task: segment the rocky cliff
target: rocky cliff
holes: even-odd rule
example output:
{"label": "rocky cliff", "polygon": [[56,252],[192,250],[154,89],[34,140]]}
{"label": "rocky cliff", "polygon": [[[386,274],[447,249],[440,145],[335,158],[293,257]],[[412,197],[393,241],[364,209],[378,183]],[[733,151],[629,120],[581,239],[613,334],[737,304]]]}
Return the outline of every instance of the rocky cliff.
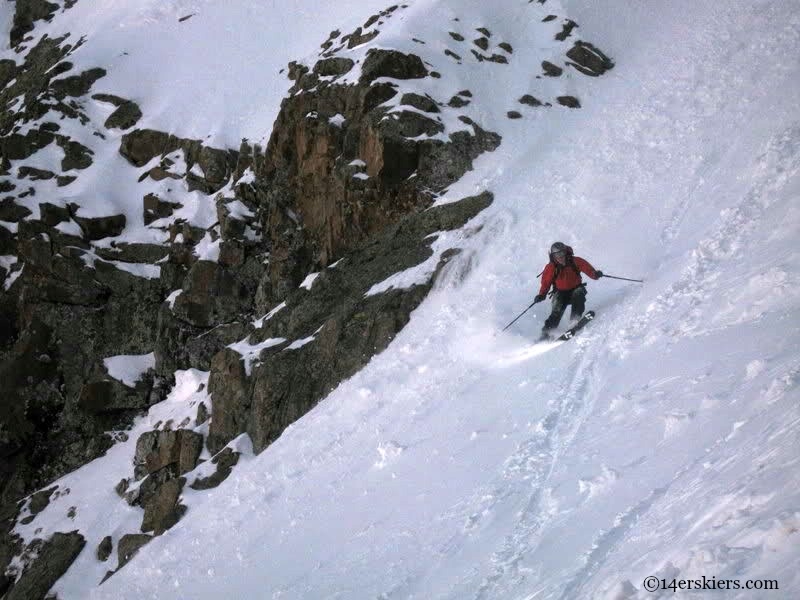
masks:
{"label": "rocky cliff", "polygon": [[[462,110],[478,99],[433,68],[433,46],[416,39],[417,52],[380,43],[383,27],[408,7],[390,6],[350,33],[332,32],[314,60],[289,64],[287,92],[266,147],[244,141],[238,148],[215,148],[173,133],[136,127],[144,115],[135,101],[95,89],[107,74],[102,67],[76,72],[69,57],[85,40],[36,36],[36,23],[72,6],[17,0],[11,43],[18,58],[0,60],[0,379],[5,393],[0,408],[0,498],[3,534],[0,544],[0,593],[9,598],[42,598],[82,551],[104,564],[116,549],[117,562],[106,570],[109,577],[155,535],[161,535],[185,514],[182,491],[212,489],[228,476],[239,458],[241,434],[247,434],[256,453],[278,438],[283,430],[389,345],[474,228],[467,224],[493,201],[489,191],[439,206],[437,197],[472,168],[474,160],[502,144],[502,138]],[[123,535],[94,530],[87,546],[86,531],[34,532],[40,513],[70,495],[70,488],[53,482],[123,443],[131,445],[130,469],[109,483],[119,500],[141,508],[141,525]],[[574,22],[553,16],[542,21],[563,43],[559,56],[530,67],[546,78],[559,78],[566,68],[581,76],[598,76],[614,65],[597,48],[573,37]],[[473,32],[474,42],[451,30],[444,57],[467,69],[471,61],[503,69],[515,52],[499,33],[482,27]],[[166,399],[176,385],[176,374],[189,370],[207,373],[189,415],[161,420],[131,440],[133,419]],[[100,169],[108,179],[129,180],[124,201],[112,201],[81,182]],[[519,110],[580,106],[579,99],[566,93],[552,98],[520,97]]]}

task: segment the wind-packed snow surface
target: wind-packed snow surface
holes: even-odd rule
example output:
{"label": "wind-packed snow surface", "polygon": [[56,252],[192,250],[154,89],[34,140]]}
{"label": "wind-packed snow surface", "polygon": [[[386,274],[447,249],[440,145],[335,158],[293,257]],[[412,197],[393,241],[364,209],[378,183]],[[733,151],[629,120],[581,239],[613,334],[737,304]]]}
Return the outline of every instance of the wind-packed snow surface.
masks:
{"label": "wind-packed snow surface", "polygon": [[[800,243],[800,116],[798,112],[800,20],[799,4],[782,0],[711,2],[549,1],[540,3],[417,0],[393,26],[394,38],[446,39],[445,25],[470,37],[480,25],[499,33],[521,54],[531,50],[524,10],[567,15],[579,23],[579,33],[614,58],[616,69],[580,90],[581,110],[559,107],[507,121],[518,91],[537,85],[538,65],[513,62],[493,80],[442,60],[436,70],[461,78],[485,114],[483,124],[504,136],[499,150],[485,156],[440,202],[490,189],[495,203],[477,219],[474,234],[393,344],[259,455],[242,461],[219,488],[186,499],[190,511],[176,526],[144,547],[130,563],[98,588],[99,567],[86,567],[97,543],[92,538],[74,567],[54,588],[61,598],[434,598],[446,599],[649,598],[643,578],[777,580],[780,591],[699,592],[696,597],[787,598],[800,594],[800,393]],[[646,279],[643,286],[604,278],[589,285],[588,305],[598,316],[575,340],[559,345],[532,345],[547,311],[540,304],[504,334],[498,331],[532,301],[549,244],[559,239],[608,274]],[[184,373],[187,395],[203,374]],[[316,30],[305,39],[310,50],[320,43]],[[236,43],[232,37],[213,41],[221,49]],[[122,475],[114,470],[104,495]]]}

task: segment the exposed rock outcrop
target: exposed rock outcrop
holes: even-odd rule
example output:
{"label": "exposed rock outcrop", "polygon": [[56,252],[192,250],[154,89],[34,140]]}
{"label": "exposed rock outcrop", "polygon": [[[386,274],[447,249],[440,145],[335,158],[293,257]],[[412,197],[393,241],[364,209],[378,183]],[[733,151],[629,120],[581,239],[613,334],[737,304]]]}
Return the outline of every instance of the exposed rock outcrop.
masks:
{"label": "exposed rock outcrop", "polygon": [[566,63],[584,74],[592,76],[599,76],[614,67],[614,63],[602,52],[592,44],[578,40],[573,47],[566,54],[573,62]]}
{"label": "exposed rock outcrop", "polygon": [[[266,192],[262,202],[269,211],[265,228],[271,243],[269,296],[274,303],[285,296],[311,270],[325,266],[362,241],[373,236],[403,216],[421,210],[431,202],[430,190],[441,189],[462,175],[480,153],[496,148],[501,138],[475,125],[471,134],[463,130],[450,135],[448,142],[438,138],[444,129],[439,121],[416,112],[399,110],[386,119],[388,109],[381,105],[397,96],[396,86],[389,81],[372,84],[377,78],[420,79],[429,75],[420,57],[391,50],[370,49],[367,54],[356,85],[337,85],[335,80],[321,83],[316,70],[297,66],[289,71],[296,82],[293,95],[284,101],[267,148],[267,159],[256,172]],[[438,100],[422,94],[405,94],[399,102],[434,115],[440,110]],[[353,174],[350,165],[363,164],[363,171]]]}
{"label": "exposed rock outcrop", "polygon": [[[169,340],[174,329],[159,327],[159,311],[165,297],[189,277],[187,299],[196,300],[202,287],[202,266],[191,270],[198,259],[192,248],[208,233],[171,217],[181,205],[154,197],[143,198],[143,214],[147,223],[173,236],[173,245],[113,241],[129,224],[126,215],[86,213],[78,204],[41,199],[38,218],[23,203],[35,192],[23,183],[48,180],[67,186],[93,161],[93,150],[83,141],[64,135],[63,120],[75,121],[73,132],[90,123],[83,106],[94,101],[115,106],[104,127],[131,128],[142,112],[131,100],[107,94],[88,95],[106,72],[98,68],[76,73],[68,58],[81,43],[43,36],[24,52],[20,65],[10,60],[0,62],[0,79],[9,84],[0,90],[0,177],[0,189],[4,193],[0,206],[0,255],[15,257],[17,261],[0,265],[0,373],[8,399],[0,407],[0,505],[13,502],[61,475],[102,454],[111,443],[106,431],[125,427],[133,417],[163,397],[175,367],[193,363],[208,366],[212,355],[240,334],[199,336],[215,325],[193,327],[184,347],[194,361],[166,360],[166,379],[146,372],[132,388],[108,376],[102,359],[120,355],[143,355],[156,349],[160,331]],[[142,176],[176,178],[190,188],[213,193],[252,164],[252,150],[244,144],[240,152],[210,148],[198,141],[137,129],[123,136],[122,151],[133,161],[150,152],[162,157],[158,166]],[[57,145],[64,158],[48,171],[24,164],[38,151]],[[186,171],[174,172],[171,160],[161,153],[175,148],[186,160]],[[35,3],[18,2],[16,8],[19,21]],[[86,126],[87,138],[102,140],[99,123],[93,133]],[[10,109],[17,96],[26,99],[17,110]],[[247,291],[253,293],[258,281],[254,279]]]}
{"label": "exposed rock outcrop", "polygon": [[157,536],[162,534],[176,523],[185,512],[185,507],[179,503],[180,493],[187,479],[182,478],[170,479],[158,487],[153,494],[144,504],[144,516],[140,531],[147,533],[151,531]]}
{"label": "exposed rock outcrop", "polygon": [[106,536],[101,541],[96,551],[96,556],[99,561],[104,562],[109,558],[113,549],[113,544],[111,536]]}
{"label": "exposed rock outcrop", "polygon": [[29,32],[33,29],[35,20],[50,20],[57,9],[59,9],[59,5],[45,0],[16,0],[15,10],[13,24],[10,34],[10,42],[12,46],[19,44],[23,39],[25,34]]}
{"label": "exposed rock outcrop", "polygon": [[156,430],[144,434],[138,439],[134,459],[134,476],[138,479],[164,469],[170,469],[176,475],[182,475],[194,469],[203,446],[203,436],[190,430],[160,431]]}
{"label": "exposed rock outcrop", "polygon": [[112,104],[117,108],[107,119],[103,125],[108,129],[120,129],[125,130],[134,126],[143,115],[139,107],[135,102],[109,94],[96,94],[91,97],[102,102],[107,102]]}
{"label": "exposed rock outcrop", "polygon": [[193,489],[198,490],[204,490],[214,488],[220,485],[230,474],[233,468],[238,462],[240,453],[234,451],[230,448],[226,448],[213,457],[211,462],[216,465],[216,469],[214,473],[207,477],[197,479],[189,486]]}
{"label": "exposed rock outcrop", "polygon": [[[148,129],[136,129],[122,136],[120,152],[133,166],[142,167],[148,164],[153,158],[162,157],[162,164],[147,173],[152,179],[161,179],[170,175],[169,168],[172,164],[164,162],[167,155],[181,149],[186,163],[186,174],[178,174],[178,178],[186,176],[190,191],[195,188],[206,193],[214,193],[229,181],[238,165],[238,152],[213,148],[203,145],[200,141],[181,138],[159,131]],[[191,171],[195,165],[203,172],[202,178]]]}
{"label": "exposed rock outcrop", "polygon": [[63,575],[86,544],[83,536],[76,532],[70,533],[56,533],[46,541],[39,540],[36,546],[36,557],[32,562],[22,573],[19,579],[4,597],[5,600],[40,600],[44,598],[57,579]]}
{"label": "exposed rock outcrop", "polygon": [[153,537],[146,534],[125,534],[120,539],[118,545],[118,564],[117,571],[130,561],[140,548],[147,544]]}
{"label": "exposed rock outcrop", "polygon": [[209,386],[214,402],[208,446],[216,452],[241,432],[248,432],[258,452],[279,436],[285,427],[301,416],[343,379],[355,373],[376,353],[383,350],[408,320],[411,312],[427,294],[436,270],[432,271],[430,278],[407,289],[395,289],[366,296],[372,286],[396,272],[422,263],[432,255],[429,234],[460,227],[490,204],[492,196],[485,194],[405,217],[373,240],[366,241],[348,254],[341,265],[324,271],[315,279],[311,291],[299,289],[287,296],[287,308],[279,312],[249,338],[253,345],[268,339],[296,340],[315,337],[301,346],[290,349],[288,343],[274,346],[260,353],[256,360],[263,364],[254,366],[250,377],[238,352],[227,349],[213,357]]}
{"label": "exposed rock outcrop", "polygon": [[21,333],[0,365],[0,372],[8,399],[0,411],[2,457],[0,467],[10,473],[0,485],[0,498],[5,501],[14,500],[32,489],[102,453],[110,443],[105,431],[121,426],[136,413],[150,404],[152,380],[146,378],[133,389],[109,379],[102,365],[102,358],[124,354],[144,354],[152,350],[155,338],[157,307],[164,296],[158,280],[139,277],[117,269],[110,263],[92,258],[94,269],[85,261],[92,256],[85,240],[65,234],[42,221],[24,221],[19,224],[18,253],[26,267],[15,285],[19,286],[17,328]]}

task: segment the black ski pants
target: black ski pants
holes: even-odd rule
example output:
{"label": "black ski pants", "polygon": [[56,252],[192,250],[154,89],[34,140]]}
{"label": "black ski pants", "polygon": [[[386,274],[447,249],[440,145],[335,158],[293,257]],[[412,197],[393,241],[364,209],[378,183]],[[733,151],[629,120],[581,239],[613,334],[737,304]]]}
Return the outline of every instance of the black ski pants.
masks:
{"label": "black ski pants", "polygon": [[582,316],[585,310],[586,290],[585,285],[581,285],[571,290],[561,291],[556,291],[552,297],[552,308],[550,316],[546,320],[543,327],[544,332],[557,327],[568,305],[571,305],[571,319],[576,320]]}

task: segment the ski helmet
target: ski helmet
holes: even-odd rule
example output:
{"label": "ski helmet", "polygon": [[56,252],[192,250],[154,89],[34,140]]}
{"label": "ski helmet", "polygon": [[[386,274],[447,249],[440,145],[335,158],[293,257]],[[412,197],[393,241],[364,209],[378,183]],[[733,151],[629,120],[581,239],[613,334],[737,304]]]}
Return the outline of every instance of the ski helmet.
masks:
{"label": "ski helmet", "polygon": [[550,255],[553,255],[557,253],[562,253],[566,254],[568,251],[567,247],[564,243],[560,242],[556,242],[551,245],[550,251]]}

